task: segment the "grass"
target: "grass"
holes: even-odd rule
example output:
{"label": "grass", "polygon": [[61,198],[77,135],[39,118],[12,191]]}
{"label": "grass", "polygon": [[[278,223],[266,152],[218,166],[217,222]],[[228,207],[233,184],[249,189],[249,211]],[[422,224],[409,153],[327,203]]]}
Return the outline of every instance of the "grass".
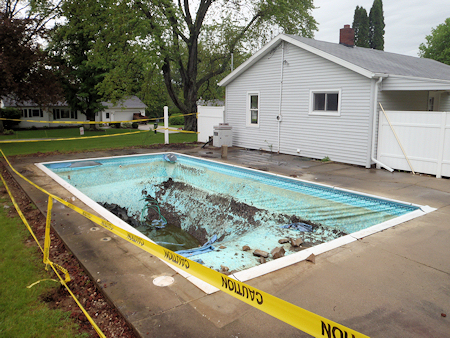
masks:
{"label": "grass", "polygon": [[[57,310],[52,310],[39,299],[53,288],[59,287],[59,283],[44,281],[28,289],[27,286],[39,280],[55,277],[45,271],[41,255],[36,255],[36,247],[28,247],[24,243],[29,236],[28,232],[19,217],[12,218],[8,217],[4,205],[10,205],[9,200],[0,196],[0,266],[0,338],[7,337],[38,337],[42,338],[51,337],[59,338],[72,337],[88,337],[77,333],[76,324],[69,319],[70,314]],[[79,152],[93,150],[116,149],[147,146],[153,144],[164,144],[164,134],[150,131],[132,135],[89,139],[85,137],[91,136],[117,134],[136,131],[132,129],[108,129],[101,131],[86,131],[84,137],[79,136],[79,128],[66,128],[64,129],[45,129],[18,131],[13,135],[0,135],[0,140],[17,139],[62,138],[80,137],[76,141],[51,141],[8,143],[0,144],[1,148],[7,156],[51,152]],[[196,142],[197,134],[183,133],[176,133],[169,136],[170,143]]]}
{"label": "grass", "polygon": [[27,286],[39,280],[57,277],[45,271],[41,255],[36,253],[36,246],[28,247],[24,243],[29,236],[28,231],[18,216],[13,218],[7,216],[7,209],[3,207],[7,205],[12,207],[8,199],[0,197],[0,239],[0,253],[0,337],[38,337],[42,338],[51,337],[77,337],[81,338],[88,336],[78,334],[76,324],[70,320],[69,313],[50,309],[45,303],[40,300],[41,296],[49,292],[53,288],[59,287],[59,283],[44,281],[28,289]]}
{"label": "grass", "polygon": [[[66,128],[64,129],[45,129],[17,131],[15,135],[0,135],[0,140],[21,139],[58,138],[68,138],[77,137],[77,140],[59,141],[50,141],[7,143],[0,144],[0,147],[7,156],[18,155],[25,155],[39,152],[43,153],[60,151],[61,153],[72,152],[77,152],[93,150],[118,149],[130,147],[142,147],[154,144],[164,144],[164,133],[154,133],[151,131],[128,135],[99,138],[86,138],[90,136],[111,135],[138,131],[134,129],[118,129],[112,128],[99,131],[86,131],[82,138],[79,133],[79,128]],[[196,142],[197,138],[197,134],[185,133],[169,134],[169,139],[170,143],[175,143]]]}

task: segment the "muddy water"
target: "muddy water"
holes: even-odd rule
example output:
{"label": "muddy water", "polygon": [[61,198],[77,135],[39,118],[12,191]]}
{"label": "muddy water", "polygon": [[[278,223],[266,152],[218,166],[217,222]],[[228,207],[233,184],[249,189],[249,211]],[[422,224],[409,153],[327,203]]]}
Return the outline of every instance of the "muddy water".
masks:
{"label": "muddy water", "polygon": [[150,238],[158,244],[170,250],[175,251],[195,248],[201,246],[200,242],[194,237],[180,228],[176,226],[170,224],[166,224],[164,228],[161,229],[150,226],[142,225],[135,228],[145,235]]}

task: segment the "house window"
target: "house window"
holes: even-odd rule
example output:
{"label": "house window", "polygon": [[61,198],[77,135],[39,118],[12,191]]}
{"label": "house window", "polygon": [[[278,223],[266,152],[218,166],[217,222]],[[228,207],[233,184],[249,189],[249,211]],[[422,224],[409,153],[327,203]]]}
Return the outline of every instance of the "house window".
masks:
{"label": "house window", "polygon": [[61,111],[61,118],[64,119],[69,119],[70,117],[70,110],[68,109],[63,109],[59,110]]}
{"label": "house window", "polygon": [[41,109],[31,109],[31,112],[30,117],[43,117],[43,113]]}
{"label": "house window", "polygon": [[310,110],[309,115],[321,115],[340,116],[340,104],[341,90],[331,90],[329,91],[311,91],[310,100]]}
{"label": "house window", "polygon": [[109,119],[110,117],[110,113],[107,112],[106,115],[106,119]]}
{"label": "house window", "polygon": [[260,97],[259,93],[248,93],[247,104],[247,125],[250,126],[259,126],[259,122],[260,102],[259,97]]}
{"label": "house window", "polygon": [[77,111],[71,111],[70,114],[71,114],[71,118],[77,120]]}
{"label": "house window", "polygon": [[29,109],[22,109],[23,114],[23,118],[24,116],[25,118],[29,116],[27,114],[28,110]]}

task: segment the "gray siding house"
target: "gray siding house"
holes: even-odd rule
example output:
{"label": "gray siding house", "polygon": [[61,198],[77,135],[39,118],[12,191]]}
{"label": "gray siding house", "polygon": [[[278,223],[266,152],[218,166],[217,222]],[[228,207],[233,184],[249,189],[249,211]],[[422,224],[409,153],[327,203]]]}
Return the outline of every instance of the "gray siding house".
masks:
{"label": "gray siding house", "polygon": [[334,161],[370,167],[376,160],[379,101],[385,110],[420,111],[450,109],[450,66],[428,59],[407,56],[353,46],[353,41],[344,40],[350,28],[346,25],[341,31],[341,40],[339,44],[326,42],[290,35],[280,34],[219,83],[220,86],[226,86],[225,119],[233,128],[233,145],[251,149],[261,149],[319,159],[327,157]]}

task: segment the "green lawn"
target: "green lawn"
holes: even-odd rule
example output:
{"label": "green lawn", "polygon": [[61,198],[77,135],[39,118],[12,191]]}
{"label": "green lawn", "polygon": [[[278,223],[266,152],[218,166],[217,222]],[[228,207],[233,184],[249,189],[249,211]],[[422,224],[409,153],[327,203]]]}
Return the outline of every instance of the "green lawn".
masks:
{"label": "green lawn", "polygon": [[[59,141],[41,141],[37,142],[33,141],[28,142],[8,143],[0,143],[0,147],[7,156],[32,154],[39,152],[43,153],[48,152],[79,152],[93,150],[118,149],[130,147],[144,147],[153,144],[164,144],[164,134],[151,131],[143,132],[136,134],[98,138],[87,138],[90,136],[115,135],[138,131],[135,129],[118,129],[114,128],[97,131],[86,131],[84,136],[80,136],[79,128],[66,128],[64,129],[47,129],[16,131],[14,135],[0,135],[0,140],[28,139],[51,138],[70,138],[77,137],[77,140]],[[175,143],[196,142],[198,135],[191,133],[178,133],[169,135],[169,143]]]}
{"label": "green lawn", "polygon": [[[6,206],[13,208],[8,197],[0,197],[0,250],[0,337],[19,337],[23,338],[46,337],[87,337],[87,335],[81,335],[77,333],[76,325],[69,317],[70,313],[66,313],[59,310],[52,310],[39,298],[53,288],[57,288],[61,284],[51,281],[44,281],[28,289],[27,286],[39,280],[58,277],[45,271],[42,256],[35,246],[27,246],[23,243],[29,236],[29,232],[18,216],[13,218],[8,217]],[[1,181],[0,186],[4,187]]]}
{"label": "green lawn", "polygon": [[[24,242],[29,236],[25,226],[19,217],[11,218],[7,216],[7,209],[3,205],[11,205],[6,198],[0,196],[0,271],[0,338],[7,337],[59,337],[86,337],[77,335],[76,326],[69,318],[69,314],[58,310],[52,310],[38,298],[52,288],[59,287],[58,283],[47,281],[42,282],[29,289],[25,287],[39,280],[55,277],[45,271],[42,261],[42,255],[36,253],[36,247],[25,246]],[[99,138],[86,138],[92,136],[118,134],[137,131],[133,129],[108,129],[100,131],[87,131],[82,138],[79,134],[79,128],[67,128],[65,129],[47,129],[18,131],[13,135],[0,135],[0,140],[20,139],[65,138],[80,137],[80,139],[67,141],[49,141],[8,143],[0,144],[0,148],[7,156],[51,152],[79,152],[92,150],[115,149],[130,147],[143,147],[153,144],[164,144],[164,134],[151,131],[130,135]],[[197,134],[185,133],[178,133],[169,135],[170,144],[175,143],[196,142]],[[0,187],[4,186],[0,181]]]}

